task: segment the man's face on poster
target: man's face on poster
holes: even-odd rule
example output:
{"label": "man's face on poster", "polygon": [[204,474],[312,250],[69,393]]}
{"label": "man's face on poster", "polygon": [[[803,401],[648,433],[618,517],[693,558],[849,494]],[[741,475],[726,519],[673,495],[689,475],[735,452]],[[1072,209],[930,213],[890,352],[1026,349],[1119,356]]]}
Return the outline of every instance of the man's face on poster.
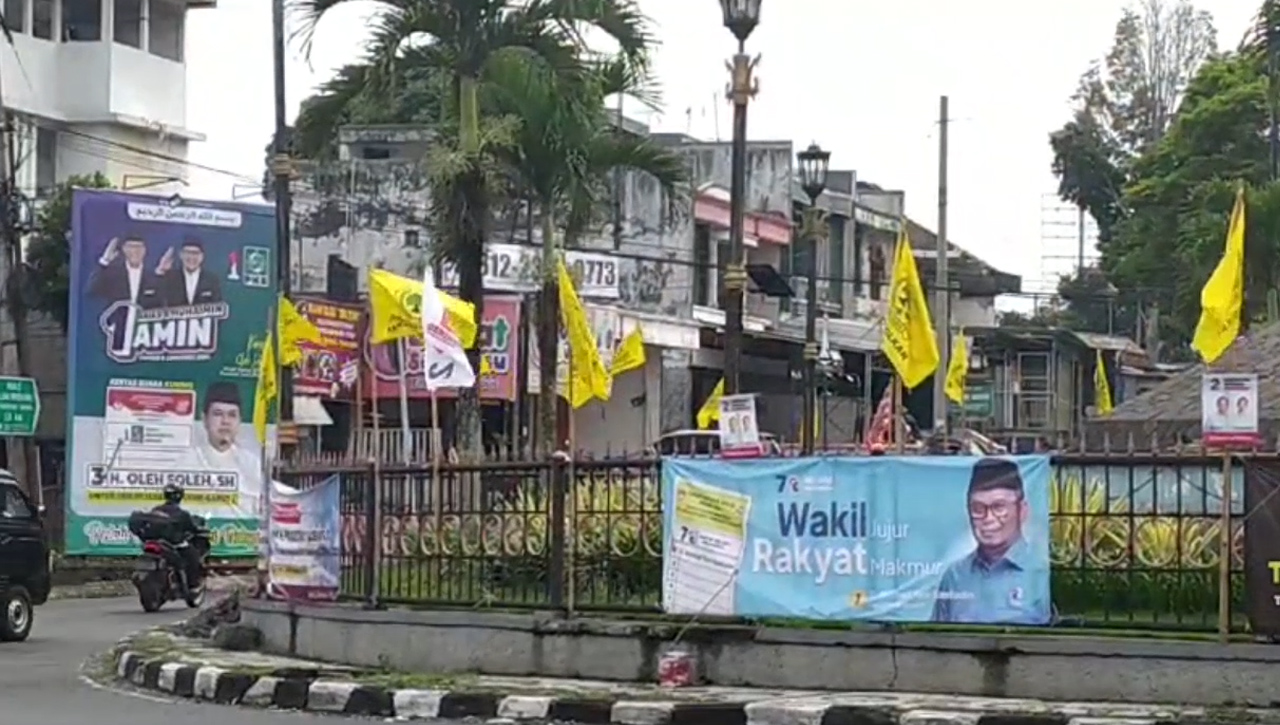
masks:
{"label": "man's face on poster", "polygon": [[122,253],[127,264],[132,267],[139,267],[144,263],[146,252],[146,245],[141,239],[127,239],[122,246]]}
{"label": "man's face on poster", "polygon": [[994,488],[970,493],[968,507],[972,531],[980,547],[985,548],[1006,548],[1012,544],[1020,537],[1023,524],[1028,514],[1028,507],[1022,494],[1016,490],[1004,488]]}
{"label": "man's face on poster", "polygon": [[217,450],[225,450],[235,443],[241,421],[241,413],[238,405],[221,402],[215,402],[210,404],[205,414],[204,423],[210,445]]}
{"label": "man's face on poster", "polygon": [[1216,407],[1218,414],[1226,416],[1230,411],[1230,400],[1225,396],[1220,396],[1216,402]]}
{"label": "man's face on poster", "polygon": [[1249,403],[1248,398],[1244,397],[1240,397],[1237,401],[1236,409],[1238,414],[1242,414],[1246,413],[1249,407]]}
{"label": "man's face on poster", "polygon": [[203,263],[204,257],[204,253],[202,249],[195,245],[184,245],[180,251],[181,262],[184,270],[190,273],[194,273],[199,271]]}

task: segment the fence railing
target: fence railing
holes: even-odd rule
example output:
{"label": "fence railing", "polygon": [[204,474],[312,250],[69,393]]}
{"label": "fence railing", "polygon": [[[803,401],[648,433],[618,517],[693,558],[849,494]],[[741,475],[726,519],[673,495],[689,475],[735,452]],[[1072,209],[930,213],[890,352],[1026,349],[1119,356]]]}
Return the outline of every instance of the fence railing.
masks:
{"label": "fence railing", "polygon": [[[435,476],[430,467],[351,467],[285,471],[281,481],[303,487],[336,475],[342,483],[343,596],[389,603],[575,610],[659,610],[662,585],[662,502],[659,460],[602,461],[443,465]],[[1223,500],[1230,500],[1230,598],[1233,629],[1243,629],[1243,470],[1237,466],[1230,482],[1223,482],[1222,459],[1200,455],[1064,454],[1054,456],[1049,520],[1053,599],[1058,626],[1213,630],[1218,622]]]}

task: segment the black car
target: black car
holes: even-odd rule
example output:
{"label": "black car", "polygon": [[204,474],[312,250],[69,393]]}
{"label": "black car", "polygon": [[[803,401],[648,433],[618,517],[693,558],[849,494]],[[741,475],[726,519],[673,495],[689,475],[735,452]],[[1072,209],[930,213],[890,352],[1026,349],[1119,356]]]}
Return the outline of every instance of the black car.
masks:
{"label": "black car", "polygon": [[29,636],[33,621],[33,607],[47,602],[51,587],[50,559],[44,531],[42,510],[31,502],[11,472],[0,468],[0,641],[23,641]]}

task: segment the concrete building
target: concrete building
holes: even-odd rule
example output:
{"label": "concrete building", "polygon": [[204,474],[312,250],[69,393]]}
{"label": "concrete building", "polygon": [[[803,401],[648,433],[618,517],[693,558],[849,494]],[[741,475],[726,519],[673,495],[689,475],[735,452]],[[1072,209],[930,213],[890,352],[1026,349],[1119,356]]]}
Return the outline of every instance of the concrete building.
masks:
{"label": "concrete building", "polygon": [[172,180],[186,178],[187,144],[205,137],[189,128],[186,109],[185,21],[188,9],[213,7],[216,0],[4,0],[4,11],[14,43],[0,46],[0,89],[6,106],[21,115],[19,185],[33,199],[67,176],[100,172],[121,188],[145,188],[159,192],[180,188]]}
{"label": "concrete building", "polygon": [[[652,136],[687,159],[691,184],[687,199],[667,200],[654,180],[636,173],[618,174],[612,208],[569,256],[611,272],[581,288],[601,346],[609,349],[638,325],[648,346],[647,367],[616,379],[611,401],[590,403],[575,413],[575,445],[600,455],[636,449],[665,432],[693,426],[694,413],[723,374],[723,316],[719,296],[728,241],[731,145],[671,133]],[[360,267],[375,263],[404,274],[419,275],[430,260],[429,194],[419,163],[431,140],[424,130],[401,127],[362,127],[343,130],[338,161],[309,165],[295,195],[297,240],[295,281],[302,290],[324,291],[330,255]],[[874,363],[890,278],[892,254],[903,215],[903,193],[860,183],[852,171],[834,171],[819,204],[828,211],[829,231],[816,251],[819,302],[832,348],[843,355],[849,379],[831,386],[824,402],[831,440],[852,440],[889,376]],[[748,142],[745,262],[774,268],[793,290],[794,298],[771,297],[753,289],[746,298],[745,389],[760,393],[760,427],[785,439],[795,439],[800,429],[799,382],[809,248],[794,238],[806,199],[794,180],[794,146],[787,140]],[[523,295],[531,290],[542,228],[536,216],[519,202],[495,211],[485,288],[493,295]],[[994,296],[1019,290],[1019,278],[1001,274],[953,246],[953,280],[957,280],[956,318],[966,325],[994,318]],[[531,371],[509,398],[489,397],[526,421],[528,405],[518,391],[537,391],[536,343],[520,344]],[[933,234],[912,228],[922,273],[932,275]],[[410,414],[415,425],[426,419],[425,393],[413,396]],[[381,405],[388,421],[399,419],[397,400]],[[451,270],[441,269],[438,278],[443,286],[457,281]]]}

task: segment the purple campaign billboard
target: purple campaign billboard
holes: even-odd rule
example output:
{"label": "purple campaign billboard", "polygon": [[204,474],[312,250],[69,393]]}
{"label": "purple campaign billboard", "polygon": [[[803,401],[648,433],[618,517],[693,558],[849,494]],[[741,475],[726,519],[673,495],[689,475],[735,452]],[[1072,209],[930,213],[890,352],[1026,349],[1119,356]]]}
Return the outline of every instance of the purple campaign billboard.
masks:
{"label": "purple campaign billboard", "polygon": [[133,554],[138,545],[125,526],[129,512],[159,504],[163,487],[171,482],[185,486],[187,508],[208,520],[213,536],[213,557],[253,556],[257,553],[262,484],[262,452],[250,425],[258,363],[277,286],[273,210],[270,206],[192,201],[114,192],[76,190],[72,205],[68,377],[67,554],[116,556]]}

